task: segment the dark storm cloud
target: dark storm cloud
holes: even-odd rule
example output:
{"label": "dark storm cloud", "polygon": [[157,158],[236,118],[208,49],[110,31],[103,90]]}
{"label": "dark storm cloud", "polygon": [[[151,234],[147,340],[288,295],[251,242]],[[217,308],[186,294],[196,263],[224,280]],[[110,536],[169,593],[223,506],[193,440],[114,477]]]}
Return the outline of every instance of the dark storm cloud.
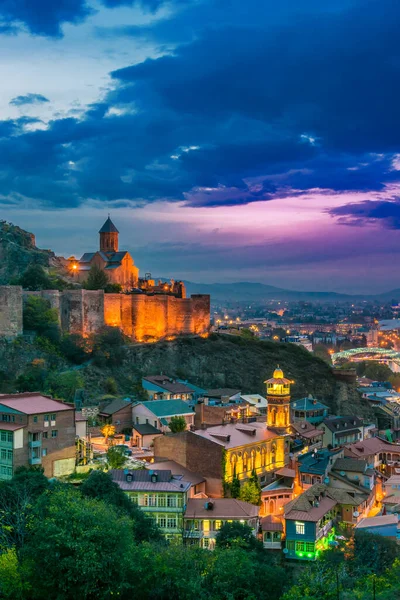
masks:
{"label": "dark storm cloud", "polygon": [[329,214],[338,218],[339,223],[352,226],[361,226],[372,223],[379,224],[387,229],[400,229],[400,199],[397,198],[392,201],[371,201],[367,200],[359,203],[352,203],[329,210]]}
{"label": "dark storm cloud", "polygon": [[[147,202],[159,199],[186,199],[189,204],[210,206],[241,204],[307,192],[311,187],[338,190],[378,190],[398,177],[390,168],[392,155],[399,151],[400,121],[397,117],[400,95],[400,52],[398,44],[400,6],[392,1],[348,2],[284,1],[277,7],[275,2],[255,0],[250,6],[238,0],[174,3],[181,8],[174,16],[144,28],[162,43],[181,41],[184,29],[185,43],[177,46],[171,54],[112,72],[114,87],[101,103],[92,105],[80,119],[55,119],[45,131],[13,133],[0,139],[0,167],[5,188],[32,197],[61,206],[91,198],[107,201]],[[108,7],[134,3],[107,0]],[[159,1],[146,3],[149,9],[158,9]],[[193,198],[192,190],[209,190]],[[70,6],[85,6],[77,2],[63,2]]]}
{"label": "dark storm cloud", "polygon": [[12,99],[9,104],[17,107],[26,105],[37,104],[42,104],[50,102],[46,97],[40,94],[32,93],[28,93],[30,94],[22,95],[18,96]]}
{"label": "dark storm cloud", "polygon": [[92,11],[87,4],[85,0],[0,0],[0,17],[3,22],[1,26],[6,28],[3,32],[0,27],[0,33],[6,33],[15,32],[20,25],[25,26],[32,34],[53,37],[62,37],[61,25],[66,22],[73,23],[77,23],[85,19]]}

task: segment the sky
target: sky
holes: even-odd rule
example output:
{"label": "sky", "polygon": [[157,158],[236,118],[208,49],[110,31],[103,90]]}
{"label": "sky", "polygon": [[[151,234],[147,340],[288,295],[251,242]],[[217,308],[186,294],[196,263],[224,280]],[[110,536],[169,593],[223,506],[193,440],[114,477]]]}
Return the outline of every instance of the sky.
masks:
{"label": "sky", "polygon": [[37,244],[66,257],[97,249],[99,229],[109,213],[120,232],[120,248],[129,250],[142,273],[205,282],[255,281],[290,289],[358,293],[376,293],[399,287],[400,211],[400,3],[387,0],[163,0],[0,0],[0,217],[35,233]]}

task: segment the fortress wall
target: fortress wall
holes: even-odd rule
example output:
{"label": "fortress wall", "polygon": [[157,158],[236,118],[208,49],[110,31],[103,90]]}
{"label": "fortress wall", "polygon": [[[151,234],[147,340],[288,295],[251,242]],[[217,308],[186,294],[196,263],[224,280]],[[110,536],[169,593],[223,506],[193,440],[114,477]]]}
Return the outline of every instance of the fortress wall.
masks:
{"label": "fortress wall", "polygon": [[125,334],[130,337],[134,336],[133,335],[133,319],[132,298],[135,296],[129,295],[122,294],[124,295],[120,295],[121,301],[121,317],[122,329]]}
{"label": "fortress wall", "polygon": [[147,296],[142,293],[137,295],[132,295],[132,313],[133,335],[136,340],[141,341],[145,341],[151,339],[159,339],[168,335],[168,296]]}
{"label": "fortress wall", "polygon": [[190,299],[186,299],[171,297],[172,302],[170,304],[172,314],[168,324],[171,335],[190,334],[193,332],[193,326],[192,303]]}
{"label": "fortress wall", "polygon": [[83,290],[79,289],[80,290],[66,290],[62,293],[61,300],[61,326],[63,331],[70,333],[83,334]]}
{"label": "fortress wall", "polygon": [[104,318],[105,324],[109,326],[122,327],[121,312],[121,302],[122,294],[104,294]]}
{"label": "fortress wall", "polygon": [[13,338],[22,334],[23,328],[23,295],[21,286],[0,286],[0,335],[9,338]]}
{"label": "fortress wall", "polygon": [[98,331],[105,325],[105,320],[104,299],[105,295],[103,290],[82,290],[83,294],[82,296],[83,304],[83,335],[86,336]]}
{"label": "fortress wall", "polygon": [[204,333],[208,331],[210,326],[210,295],[198,295],[192,295],[191,298],[192,305],[193,327],[192,333],[199,334]]}

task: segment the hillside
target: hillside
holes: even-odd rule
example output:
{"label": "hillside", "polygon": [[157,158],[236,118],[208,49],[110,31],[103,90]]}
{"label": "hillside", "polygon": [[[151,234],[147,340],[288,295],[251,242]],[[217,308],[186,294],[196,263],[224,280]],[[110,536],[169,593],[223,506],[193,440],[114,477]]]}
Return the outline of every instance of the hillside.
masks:
{"label": "hillside", "polygon": [[36,248],[34,235],[16,226],[5,221],[0,221],[0,284],[8,284],[13,278],[18,277],[24,272],[28,265],[33,263],[58,270],[62,270],[62,259],[58,259],[52,251]]}

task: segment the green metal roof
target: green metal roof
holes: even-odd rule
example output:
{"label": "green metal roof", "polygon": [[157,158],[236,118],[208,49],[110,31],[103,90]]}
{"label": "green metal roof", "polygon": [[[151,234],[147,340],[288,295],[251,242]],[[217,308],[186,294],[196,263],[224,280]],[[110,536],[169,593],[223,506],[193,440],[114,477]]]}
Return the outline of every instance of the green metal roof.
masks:
{"label": "green metal roof", "polygon": [[143,402],[144,407],[145,406],[154,414],[159,418],[168,417],[186,414],[194,414],[193,412],[186,402],[177,399],[175,400],[163,400],[151,401]]}

